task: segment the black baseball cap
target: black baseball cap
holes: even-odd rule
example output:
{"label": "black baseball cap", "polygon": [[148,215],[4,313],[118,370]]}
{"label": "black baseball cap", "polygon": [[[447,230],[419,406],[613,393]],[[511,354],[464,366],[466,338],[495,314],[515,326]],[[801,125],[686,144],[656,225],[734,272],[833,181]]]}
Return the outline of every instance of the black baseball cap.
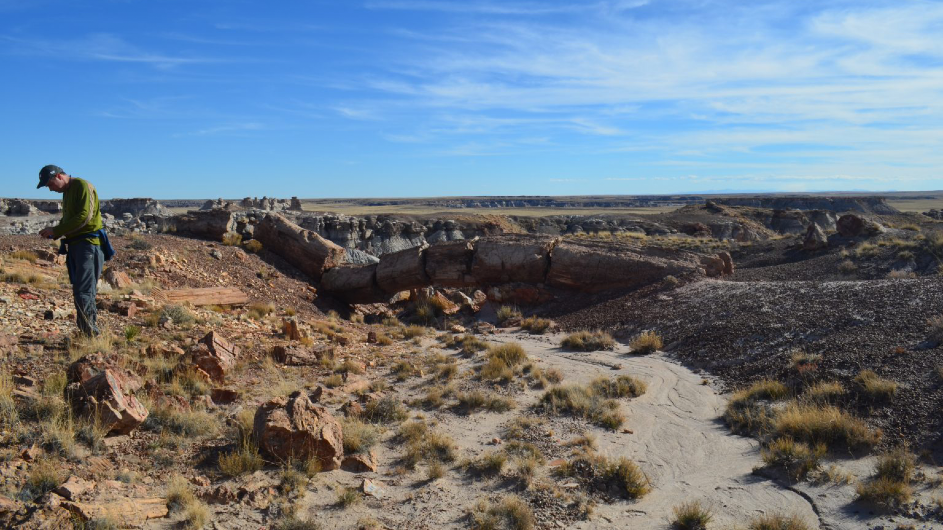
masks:
{"label": "black baseball cap", "polygon": [[39,175],[39,184],[37,185],[37,189],[45,187],[50,179],[61,173],[66,173],[61,167],[54,165],[46,165],[40,170]]}

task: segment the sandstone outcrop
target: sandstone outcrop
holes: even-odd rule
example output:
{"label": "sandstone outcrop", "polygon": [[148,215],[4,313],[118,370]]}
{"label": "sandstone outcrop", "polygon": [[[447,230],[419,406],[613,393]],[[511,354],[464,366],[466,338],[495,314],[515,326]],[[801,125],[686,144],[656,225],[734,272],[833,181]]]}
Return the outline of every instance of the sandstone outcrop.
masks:
{"label": "sandstone outcrop", "polygon": [[289,396],[274,399],[265,403],[259,407],[254,418],[253,435],[260,450],[271,457],[280,461],[317,459],[324,470],[333,470],[338,468],[343,458],[343,435],[341,425],[324,407],[314,404],[304,392],[298,391]]}
{"label": "sandstone outcrop", "polygon": [[313,232],[302,228],[281,215],[273,213],[267,215],[260,224],[256,227],[255,236],[264,246],[268,250],[280,255],[290,263],[312,278],[319,281],[326,270],[336,267],[342,263],[345,252],[343,248],[325,239]]}

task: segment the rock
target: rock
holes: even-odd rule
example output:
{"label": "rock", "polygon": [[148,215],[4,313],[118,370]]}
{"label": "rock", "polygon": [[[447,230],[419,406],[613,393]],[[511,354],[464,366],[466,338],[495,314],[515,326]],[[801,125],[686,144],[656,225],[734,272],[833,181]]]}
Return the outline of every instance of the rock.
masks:
{"label": "rock", "polygon": [[361,485],[361,491],[365,494],[377,498],[382,498],[383,491],[379,484],[369,479],[364,479]]}
{"label": "rock", "polygon": [[78,496],[94,487],[96,483],[85,480],[73,475],[64,483],[52,491],[56,494],[68,500],[75,500]]}
{"label": "rock", "polygon": [[317,364],[324,352],[314,351],[307,349],[284,345],[274,345],[271,351],[272,358],[281,363],[292,366],[309,366]]}
{"label": "rock", "polygon": [[186,353],[182,348],[172,344],[152,344],[147,347],[146,352],[150,357],[160,356],[166,358],[178,358]]}
{"label": "rock", "polygon": [[218,249],[212,249],[209,253],[210,256],[218,260],[222,260],[223,257],[221,253]]}
{"label": "rock", "polygon": [[473,243],[466,241],[454,241],[430,246],[425,252],[425,272],[430,281],[437,285],[447,287],[462,287],[475,284],[475,280],[471,273],[471,265],[475,250]]}
{"label": "rock", "polygon": [[450,328],[450,332],[453,333],[458,334],[462,334],[466,333],[466,328],[463,326],[457,324],[453,324]]}
{"label": "rock", "polygon": [[430,279],[426,274],[423,253],[426,247],[420,246],[385,255],[382,256],[376,270],[376,280],[379,287],[388,293],[393,294],[405,290],[420,288],[429,285]]}
{"label": "rock", "polygon": [[172,229],[178,232],[197,236],[214,241],[221,241],[224,234],[235,231],[236,223],[232,212],[225,210],[216,209],[203,211],[190,211],[185,214],[173,217],[172,226],[164,229]]}
{"label": "rock", "polygon": [[148,417],[148,411],[131,392],[124,383],[126,380],[108,368],[85,381],[70,383],[66,388],[66,399],[78,415],[97,415],[102,426],[109,434],[127,434],[139,426]]}
{"label": "rock", "polygon": [[169,514],[165,498],[116,498],[100,504],[96,503],[67,502],[62,505],[81,520],[86,521],[108,518],[116,523],[119,528],[142,528],[148,520],[165,517]]}
{"label": "rock", "polygon": [[118,365],[122,360],[114,354],[106,356],[100,353],[96,353],[82,357],[71,364],[67,369],[66,373],[68,383],[82,383],[98,375],[107,369],[111,371],[114,378],[118,380],[122,388],[130,392],[135,392],[141,388],[141,382],[132,372],[119,368]]}
{"label": "rock", "polygon": [[301,341],[302,335],[299,329],[297,319],[293,318],[289,318],[284,320],[283,321],[283,332],[290,340],[297,341]]}
{"label": "rock", "polygon": [[287,397],[276,398],[260,406],[255,415],[253,430],[254,439],[262,452],[283,462],[289,459],[304,460],[315,458],[319,460],[324,470],[338,469],[343,456],[343,435],[340,423],[323,407],[312,403],[305,393],[298,391]]}
{"label": "rock", "polygon": [[34,461],[41,456],[43,452],[41,448],[35,445],[30,446],[30,447],[23,450],[20,455],[23,460],[27,462],[31,462]]}
{"label": "rock", "polygon": [[712,237],[712,231],[710,227],[702,223],[695,222],[693,223],[685,223],[679,228],[679,232],[696,237]]}
{"label": "rock", "polygon": [[840,217],[836,224],[836,228],[841,236],[848,237],[871,236],[880,234],[886,232],[886,229],[879,223],[873,220],[853,214],[847,214]]}
{"label": "rock", "polygon": [[192,348],[190,353],[194,364],[204,371],[215,381],[223,381],[228,371],[232,369],[241,350],[215,331],[211,331]]}
{"label": "rock", "polygon": [[235,390],[226,388],[215,388],[211,390],[210,396],[213,402],[218,405],[229,404],[237,402],[240,396],[239,392]]}
{"label": "rock", "polygon": [[[689,253],[645,248],[624,243],[593,241],[563,241],[554,247],[547,282],[551,285],[593,292],[610,289],[637,287],[657,282],[669,275],[679,276],[697,270],[698,263],[694,260],[700,257]],[[710,258],[718,261],[717,276],[723,271],[724,263],[717,258]]]}
{"label": "rock", "polygon": [[345,471],[356,473],[372,472],[376,472],[378,468],[378,464],[376,455],[374,451],[371,451],[367,454],[357,454],[345,456],[340,467]]}
{"label": "rock", "polygon": [[828,239],[824,232],[817,224],[813,223],[808,228],[803,243],[803,249],[807,251],[817,251],[828,247]]}
{"label": "rock", "polygon": [[545,281],[550,262],[550,252],[560,239],[543,236],[510,235],[506,236],[484,238],[478,241],[471,267],[471,273],[477,282],[483,284],[496,284],[512,282],[541,283]]}
{"label": "rock", "polygon": [[376,331],[369,331],[367,335],[366,342],[371,344],[375,344],[379,341],[378,340]]}
{"label": "rock", "polygon": [[125,272],[117,270],[114,266],[106,268],[102,276],[105,282],[114,289],[123,289],[132,287],[132,282],[129,276]]}
{"label": "rock", "polygon": [[376,277],[377,264],[367,265],[357,265],[346,264],[330,269],[325,272],[321,280],[321,287],[326,291],[350,303],[371,303],[383,300],[388,296],[377,284]]}
{"label": "rock", "polygon": [[358,400],[351,400],[346,403],[341,407],[341,411],[344,413],[345,417],[351,417],[356,418],[361,417],[364,412],[364,408]]}
{"label": "rock", "polygon": [[267,215],[258,226],[255,232],[255,238],[262,242],[266,249],[277,254],[313,279],[320,280],[326,270],[336,267],[342,263],[345,252],[343,248],[323,238],[316,233],[298,226],[279,214],[273,213]]}

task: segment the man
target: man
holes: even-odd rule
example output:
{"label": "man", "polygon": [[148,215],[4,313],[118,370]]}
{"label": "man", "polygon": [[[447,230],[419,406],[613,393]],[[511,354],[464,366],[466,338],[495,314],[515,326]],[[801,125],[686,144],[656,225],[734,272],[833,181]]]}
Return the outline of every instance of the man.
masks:
{"label": "man", "polygon": [[56,227],[42,229],[38,235],[51,239],[64,238],[59,251],[67,255],[66,263],[73,290],[77,327],[86,336],[98,336],[96,300],[97,283],[101,275],[105,257],[102,250],[102,245],[110,248],[103,227],[97,193],[94,187],[86,181],[66,174],[62,168],[54,165],[47,165],[40,170],[38,188],[47,187],[52,191],[63,194],[63,217]]}

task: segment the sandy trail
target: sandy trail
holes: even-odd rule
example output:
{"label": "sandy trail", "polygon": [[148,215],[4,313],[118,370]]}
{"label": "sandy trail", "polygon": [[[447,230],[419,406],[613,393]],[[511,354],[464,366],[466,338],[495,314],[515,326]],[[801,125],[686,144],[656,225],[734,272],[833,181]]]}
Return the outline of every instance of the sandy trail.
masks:
{"label": "sandy trail", "polygon": [[802,496],[752,473],[752,469],[761,464],[758,442],[749,438],[731,435],[720,418],[727,401],[704,382],[703,377],[661,355],[643,356],[628,356],[626,347],[620,345],[616,351],[587,353],[564,352],[556,346],[561,337],[553,336],[535,338],[524,335],[505,336],[498,340],[520,342],[530,357],[541,360],[544,365],[562,370],[568,382],[585,383],[601,375],[609,377],[624,374],[642,378],[649,387],[644,395],[623,404],[628,422],[623,426],[633,432],[628,434],[597,430],[599,451],[611,457],[626,456],[639,464],[652,483],[652,492],[639,501],[599,505],[592,520],[578,524],[574,528],[665,528],[674,507],[686,500],[698,500],[712,507],[715,515],[714,526],[722,528],[743,523],[754,515],[777,512],[796,513],[815,528],[820,521],[809,502]]}

